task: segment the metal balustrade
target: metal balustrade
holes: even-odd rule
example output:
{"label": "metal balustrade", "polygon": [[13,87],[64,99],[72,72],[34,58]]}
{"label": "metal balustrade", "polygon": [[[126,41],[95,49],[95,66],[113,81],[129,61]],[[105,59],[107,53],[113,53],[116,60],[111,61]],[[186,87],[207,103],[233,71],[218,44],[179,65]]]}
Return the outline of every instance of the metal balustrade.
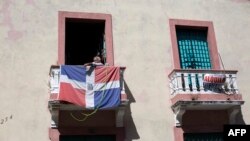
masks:
{"label": "metal balustrade", "polygon": [[[233,70],[193,70],[175,69],[169,74],[170,84],[171,95],[182,94],[195,94],[199,93],[200,94],[204,93],[207,94],[211,93],[214,94],[218,93],[233,94],[239,94],[239,92],[236,81],[237,79],[237,71]],[[213,83],[206,83],[204,80],[204,76],[207,74],[215,75],[218,74],[222,74],[226,76],[226,78],[225,83],[221,84]]]}

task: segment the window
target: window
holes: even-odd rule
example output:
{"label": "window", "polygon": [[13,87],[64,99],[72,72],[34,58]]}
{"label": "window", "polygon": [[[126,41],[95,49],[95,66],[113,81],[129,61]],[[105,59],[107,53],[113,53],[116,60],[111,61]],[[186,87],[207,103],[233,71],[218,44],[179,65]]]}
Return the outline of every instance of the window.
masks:
{"label": "window", "polygon": [[104,33],[105,21],[101,20],[87,20],[77,19],[67,18],[66,21],[65,52],[65,64],[72,65],[79,65],[94,61],[93,60],[93,57],[97,55],[101,56],[102,60],[103,61],[104,61],[106,57],[105,50],[104,51],[105,46]]}
{"label": "window", "polygon": [[223,134],[221,133],[184,133],[184,141],[223,141]]}
{"label": "window", "polygon": [[60,141],[114,141],[116,140],[116,136],[114,135],[61,135],[60,137]]}
{"label": "window", "polygon": [[171,36],[172,48],[174,64],[174,68],[177,69],[220,69],[219,59],[218,54],[214,31],[212,22],[202,21],[180,20],[174,19],[170,19],[169,24],[170,22],[170,32]]}
{"label": "window", "polygon": [[111,15],[107,14],[86,13],[74,12],[69,12],[59,11],[59,39],[58,60],[58,64],[77,65],[81,65],[88,62],[92,62],[94,56],[98,55],[102,57],[102,62],[108,63],[110,65],[114,65],[113,55],[113,51],[111,23]]}
{"label": "window", "polygon": [[180,64],[182,69],[211,69],[211,64],[208,46],[207,39],[207,30],[205,29],[191,29],[179,28],[177,27],[176,29],[178,45],[179,54],[180,60]]}

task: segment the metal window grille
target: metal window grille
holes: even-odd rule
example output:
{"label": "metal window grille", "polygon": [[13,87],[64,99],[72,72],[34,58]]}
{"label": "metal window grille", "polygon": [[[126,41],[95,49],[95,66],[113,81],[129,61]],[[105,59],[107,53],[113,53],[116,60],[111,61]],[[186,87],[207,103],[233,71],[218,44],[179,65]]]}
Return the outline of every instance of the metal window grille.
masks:
{"label": "metal window grille", "polygon": [[223,134],[221,133],[185,133],[184,136],[184,141],[223,141]]}
{"label": "metal window grille", "polygon": [[210,58],[208,45],[207,38],[207,31],[205,30],[185,29],[178,29],[177,27],[177,37],[179,52],[181,68],[184,69],[211,69],[211,63]]}

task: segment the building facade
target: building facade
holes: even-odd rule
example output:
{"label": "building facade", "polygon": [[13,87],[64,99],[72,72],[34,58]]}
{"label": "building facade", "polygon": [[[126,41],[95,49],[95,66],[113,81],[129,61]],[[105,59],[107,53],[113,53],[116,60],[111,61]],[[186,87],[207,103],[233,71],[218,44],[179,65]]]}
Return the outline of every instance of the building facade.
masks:
{"label": "building facade", "polygon": [[[250,59],[249,55],[250,49],[250,40],[248,36],[250,32],[250,2],[246,0],[215,0],[211,1],[197,0],[163,0],[139,0],[135,1],[109,0],[57,0],[53,1],[23,0],[19,1],[9,0],[0,0],[0,37],[1,45],[0,49],[1,79],[0,86],[1,90],[0,99],[0,141],[34,140],[43,141],[95,140],[102,141],[128,141],[137,140],[146,141],[159,140],[180,141],[196,139],[222,140],[223,124],[249,124],[250,120],[248,87]],[[102,56],[102,62],[110,66],[120,67],[120,79],[121,93],[119,106],[107,109],[97,109],[99,110],[88,109],[58,100],[60,72],[59,65],[81,65],[91,61],[94,55]],[[84,114],[90,115],[85,121]]]}

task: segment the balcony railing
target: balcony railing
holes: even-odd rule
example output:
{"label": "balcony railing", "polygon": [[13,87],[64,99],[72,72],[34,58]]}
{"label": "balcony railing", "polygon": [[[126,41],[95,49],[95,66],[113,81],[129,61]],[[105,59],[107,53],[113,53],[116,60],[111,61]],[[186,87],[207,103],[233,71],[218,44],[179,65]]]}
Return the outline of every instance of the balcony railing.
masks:
{"label": "balcony railing", "polygon": [[[50,71],[49,86],[50,100],[48,101],[57,101],[59,92],[60,75],[60,67],[58,66],[51,66]],[[123,104],[127,102],[128,100],[127,101],[127,96],[125,92],[124,81],[124,77],[123,77],[125,69],[127,68],[123,67],[120,67],[120,79],[121,95],[121,104]]]}
{"label": "balcony railing", "polygon": [[171,107],[175,115],[175,122],[176,126],[182,126],[182,118],[184,114],[187,110],[227,110],[229,113],[229,123],[234,124],[236,120],[236,116],[240,111],[240,105],[244,104],[241,94],[239,92],[236,81],[237,79],[237,71],[233,70],[189,70],[175,69],[169,74],[170,84],[170,88],[172,97],[171,99],[172,105]]}
{"label": "balcony railing", "polygon": [[60,93],[59,92],[59,81],[60,75],[59,77],[60,73],[60,67],[58,66],[51,66],[50,71],[49,86],[50,90],[49,90],[51,95],[56,94]]}
{"label": "balcony railing", "polygon": [[[63,110],[66,111],[79,111],[83,110],[83,108],[79,106],[72,104],[65,103],[58,100],[59,93],[60,79],[60,67],[58,66],[51,66],[50,70],[49,79],[49,90],[50,96],[48,104],[50,104],[48,106],[51,113],[51,128],[57,128],[60,123],[59,122],[59,111]],[[119,127],[123,127],[125,110],[127,105],[128,105],[128,101],[127,96],[125,92],[124,81],[124,77],[123,77],[125,69],[127,69],[124,67],[120,67],[120,86],[121,90],[120,99],[121,99],[120,104],[118,107],[114,107],[113,110],[116,111],[116,126]],[[103,110],[104,112],[106,111],[104,110]]]}
{"label": "balcony railing", "polygon": [[[237,71],[233,70],[189,70],[175,69],[169,74],[170,84],[171,95],[182,94],[204,94],[208,94],[212,93],[217,94],[215,93],[235,94],[239,94],[239,92],[236,81],[237,79]],[[224,75],[225,77],[225,82],[220,84],[212,83],[208,83],[204,81],[204,76],[208,74],[211,75]]]}

